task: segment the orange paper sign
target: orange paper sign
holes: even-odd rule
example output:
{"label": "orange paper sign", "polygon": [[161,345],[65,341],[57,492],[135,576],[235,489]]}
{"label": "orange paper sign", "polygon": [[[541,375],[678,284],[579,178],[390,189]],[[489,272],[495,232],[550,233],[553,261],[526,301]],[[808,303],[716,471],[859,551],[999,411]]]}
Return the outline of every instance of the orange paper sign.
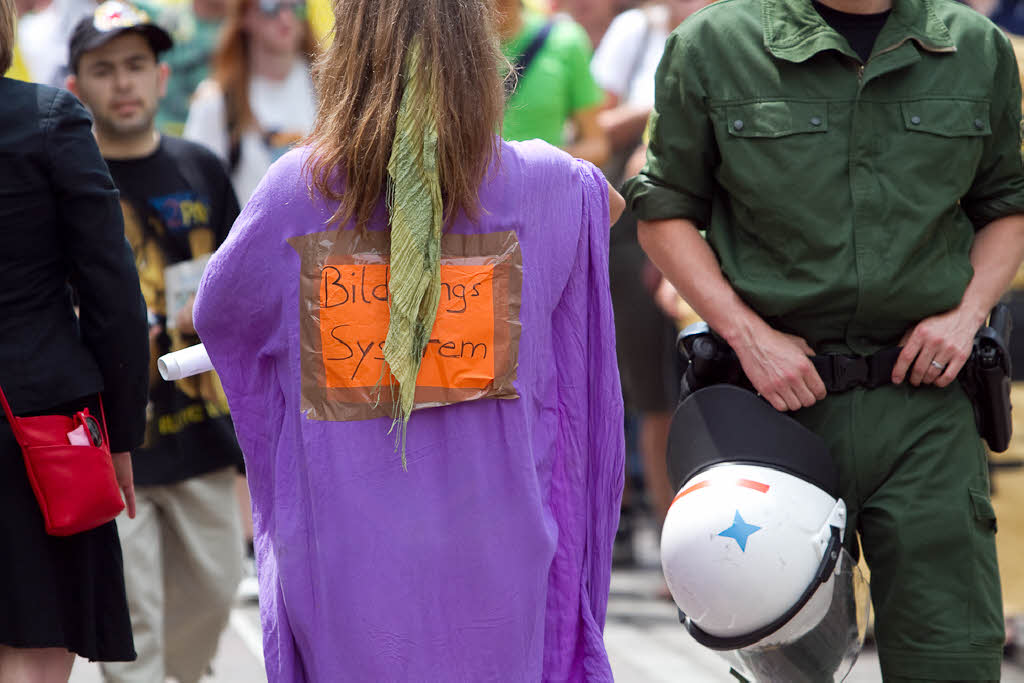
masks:
{"label": "orange paper sign", "polygon": [[[320,294],[320,333],[327,388],[364,388],[376,386],[381,377],[389,318],[389,266],[385,264],[340,264],[324,266],[321,271]],[[495,379],[495,358],[494,265],[451,265],[441,264],[441,296],[437,316],[417,380],[417,386],[465,389],[484,389]],[[387,381],[394,382],[390,374]]]}

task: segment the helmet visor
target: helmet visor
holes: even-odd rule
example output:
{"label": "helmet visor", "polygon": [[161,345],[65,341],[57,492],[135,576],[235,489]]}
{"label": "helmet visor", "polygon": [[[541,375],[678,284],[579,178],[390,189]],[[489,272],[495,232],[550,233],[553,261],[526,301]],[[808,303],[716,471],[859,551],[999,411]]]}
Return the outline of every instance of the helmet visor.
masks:
{"label": "helmet visor", "polygon": [[751,682],[764,683],[818,683],[844,680],[852,668],[863,645],[870,612],[870,595],[868,582],[848,552],[844,549],[832,577],[822,585],[803,609],[782,628],[757,643],[742,649],[719,652],[738,673]]}

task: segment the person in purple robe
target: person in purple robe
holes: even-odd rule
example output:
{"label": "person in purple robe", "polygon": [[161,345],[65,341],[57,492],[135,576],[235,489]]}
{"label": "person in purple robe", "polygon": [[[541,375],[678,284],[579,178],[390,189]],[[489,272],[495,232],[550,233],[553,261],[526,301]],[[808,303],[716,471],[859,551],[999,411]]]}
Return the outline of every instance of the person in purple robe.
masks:
{"label": "person in purple robe", "polygon": [[594,167],[542,142],[504,143],[498,138],[504,96],[499,67],[502,59],[489,0],[347,0],[334,3],[336,25],[345,27],[317,65],[319,114],[310,139],[272,166],[207,269],[195,302],[194,322],[226,391],[250,476],[266,669],[270,682],[419,681],[612,681],[603,632],[623,475],[623,421],[608,278],[609,225],[622,211],[622,200]]}

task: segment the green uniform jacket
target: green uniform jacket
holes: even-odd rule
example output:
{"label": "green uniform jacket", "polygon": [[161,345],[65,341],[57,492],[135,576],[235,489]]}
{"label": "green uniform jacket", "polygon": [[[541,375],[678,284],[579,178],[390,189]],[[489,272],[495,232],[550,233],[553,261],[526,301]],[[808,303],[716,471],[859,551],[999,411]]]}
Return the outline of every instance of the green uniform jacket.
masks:
{"label": "green uniform jacket", "polygon": [[670,37],[656,77],[656,101],[647,166],[624,186],[627,199],[639,219],[687,218],[705,229],[725,275],[739,295],[774,327],[803,336],[815,349],[846,349],[865,354],[895,343],[915,322],[957,306],[973,273],[968,256],[975,232],[996,218],[1024,212],[1024,173],[1021,162],[1021,93],[1016,62],[1009,42],[997,27],[971,9],[948,0],[897,0],[868,60],[863,64],[844,38],[823,22],[808,0],[721,0],[690,17]]}

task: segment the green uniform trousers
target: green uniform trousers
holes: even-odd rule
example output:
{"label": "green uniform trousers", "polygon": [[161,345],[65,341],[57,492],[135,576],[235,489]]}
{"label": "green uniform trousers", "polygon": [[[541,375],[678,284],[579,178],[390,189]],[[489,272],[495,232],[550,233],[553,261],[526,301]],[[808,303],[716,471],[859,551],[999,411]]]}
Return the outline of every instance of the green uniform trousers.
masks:
{"label": "green uniform trousers", "polygon": [[841,493],[848,507],[847,545],[856,558],[856,529],[870,572],[876,636],[884,681],[978,681],[999,679],[1004,635],[1001,593],[995,546],[995,516],[990,497],[986,454],[975,427],[972,406],[958,382],[944,389],[932,386],[914,387],[906,383],[834,394],[792,416],[825,438],[840,471]]}

